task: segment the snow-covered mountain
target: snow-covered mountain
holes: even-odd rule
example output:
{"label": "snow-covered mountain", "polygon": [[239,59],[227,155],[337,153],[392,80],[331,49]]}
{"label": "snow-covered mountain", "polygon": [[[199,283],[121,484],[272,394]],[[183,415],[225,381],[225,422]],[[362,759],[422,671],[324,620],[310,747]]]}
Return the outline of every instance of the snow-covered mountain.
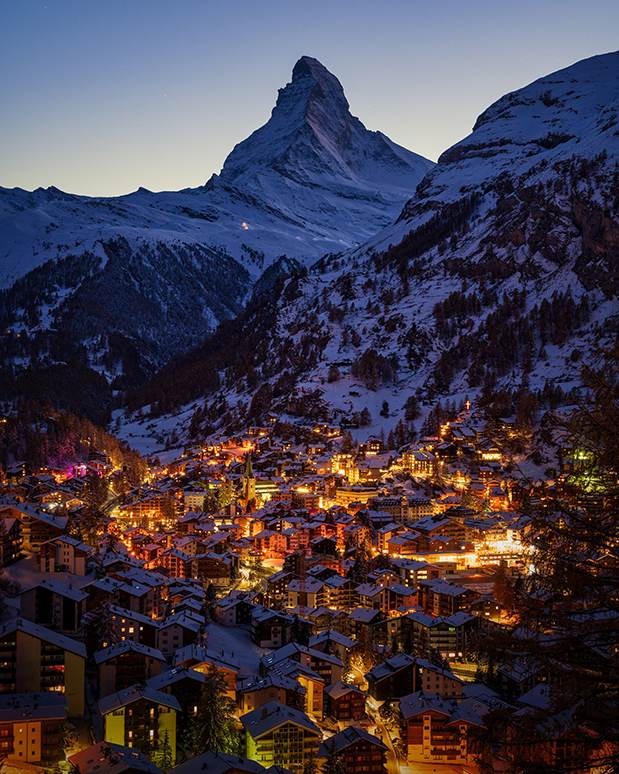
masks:
{"label": "snow-covered mountain", "polygon": [[269,121],[231,151],[219,176],[215,175],[201,188],[155,194],[144,189],[116,198],[91,198],[64,193],[55,188],[27,192],[20,189],[0,189],[0,286],[6,287],[44,261],[97,248],[102,242],[123,237],[131,246],[165,244],[170,250],[182,244],[201,244],[226,253],[256,277],[277,258],[285,254],[301,263],[360,244],[394,219],[433,163],[391,142],[384,134],[367,130],[351,113],[339,80],[316,60],[305,56],[295,64],[291,83],[281,90]]}
{"label": "snow-covered mountain", "polygon": [[433,163],[399,146],[380,133],[369,131],[352,115],[338,79],[316,60],[305,56],[294,67],[292,81],[281,91],[269,121],[232,150],[219,176],[214,175],[203,188],[155,194],[143,189],[117,198],[92,198],[68,194],[53,188],[31,191],[0,189],[0,287],[6,288],[0,306],[0,326],[16,335],[27,329],[38,342],[35,353],[26,353],[16,340],[4,352],[18,369],[34,359],[39,364],[59,361],[50,339],[59,331],[63,338],[86,346],[80,360],[111,374],[128,371],[122,361],[137,354],[139,365],[133,367],[135,384],[152,367],[181,352],[241,310],[255,284],[266,271],[263,286],[278,272],[360,244],[393,220]]}
{"label": "snow-covered mountain", "polygon": [[[499,394],[501,390],[537,389],[546,396],[577,389],[580,369],[600,343],[619,333],[619,51],[582,61],[501,98],[480,116],[471,134],[442,155],[396,221],[359,248],[320,261],[288,281],[276,301],[255,309],[220,348],[214,339],[172,369],[168,369],[132,402],[153,404],[162,391],[178,394],[177,402],[198,407],[198,418],[211,428],[221,422],[222,403],[207,391],[192,388],[200,379],[226,389],[228,423],[247,408],[253,421],[268,409],[348,420],[367,406],[377,429],[393,426],[404,416],[403,403],[413,393],[428,406],[438,401]],[[505,392],[505,412],[513,409]]]}

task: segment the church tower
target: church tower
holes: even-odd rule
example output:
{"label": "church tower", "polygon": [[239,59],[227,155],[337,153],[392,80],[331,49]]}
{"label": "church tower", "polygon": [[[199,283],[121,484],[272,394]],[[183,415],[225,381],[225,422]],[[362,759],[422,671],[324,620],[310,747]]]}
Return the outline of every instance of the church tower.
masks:
{"label": "church tower", "polygon": [[252,466],[251,455],[249,452],[246,457],[246,465],[243,480],[243,486],[244,496],[247,503],[253,500],[255,501],[256,493],[256,481]]}

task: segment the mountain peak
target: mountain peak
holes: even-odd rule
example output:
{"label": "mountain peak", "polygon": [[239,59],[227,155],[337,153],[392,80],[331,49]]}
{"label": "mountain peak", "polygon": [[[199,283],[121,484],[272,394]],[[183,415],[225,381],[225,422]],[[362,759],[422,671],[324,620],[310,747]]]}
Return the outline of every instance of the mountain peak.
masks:
{"label": "mountain peak", "polygon": [[249,186],[255,194],[264,184],[256,179],[275,174],[282,178],[303,185],[349,185],[376,190],[377,181],[396,175],[398,187],[409,186],[411,191],[431,165],[428,161],[397,146],[380,133],[368,131],[359,120],[352,115],[340,81],[317,59],[303,55],[294,65],[291,82],[278,91],[277,101],[268,122],[235,147],[226,160],[220,175],[225,183]]}
{"label": "mountain peak", "polygon": [[341,90],[341,85],[336,77],[320,62],[315,58],[307,56],[302,56],[295,65],[292,72],[292,82],[304,77],[312,77],[318,82],[326,79],[335,81]]}

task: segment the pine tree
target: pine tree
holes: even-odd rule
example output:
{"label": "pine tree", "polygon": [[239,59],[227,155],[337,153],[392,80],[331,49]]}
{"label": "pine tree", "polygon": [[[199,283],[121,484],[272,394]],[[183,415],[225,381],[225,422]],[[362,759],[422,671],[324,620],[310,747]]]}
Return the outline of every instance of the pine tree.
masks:
{"label": "pine tree", "polygon": [[342,676],[341,678],[343,682],[348,682],[352,677],[352,667],[351,654],[348,648],[345,651],[343,663]]}
{"label": "pine tree", "polygon": [[235,501],[236,497],[235,498],[234,484],[230,481],[226,480],[221,487],[218,494],[217,502],[218,508],[222,508]]}
{"label": "pine tree", "polygon": [[303,770],[303,774],[318,774],[318,770],[319,771],[316,759],[316,757],[312,752],[309,756],[305,762]]}
{"label": "pine tree", "polygon": [[327,753],[326,757],[325,757],[322,769],[322,774],[344,774],[345,770],[343,762],[341,758],[341,754],[337,752],[335,745],[332,739],[326,741],[324,746],[325,746]]}
{"label": "pine tree", "polygon": [[366,427],[372,423],[372,419],[371,414],[368,408],[364,407],[360,414],[360,427]]}
{"label": "pine tree", "polygon": [[287,701],[287,705],[296,710],[303,712],[305,712],[306,706],[306,697],[305,693],[301,689],[301,685],[296,690],[292,691]]}
{"label": "pine tree", "polygon": [[191,722],[190,746],[193,755],[198,755],[207,750],[212,750],[220,752],[234,754],[238,752],[239,743],[234,716],[234,704],[228,696],[226,683],[220,672],[212,664],[207,674],[207,678],[198,696],[197,711]]}
{"label": "pine tree", "polygon": [[83,619],[84,639],[89,656],[101,649],[115,644],[119,639],[115,629],[109,603],[102,602],[85,615]]}
{"label": "pine tree", "polygon": [[154,764],[166,774],[174,767],[174,753],[170,744],[168,731],[166,730],[163,738],[160,742],[155,752],[150,756]]}

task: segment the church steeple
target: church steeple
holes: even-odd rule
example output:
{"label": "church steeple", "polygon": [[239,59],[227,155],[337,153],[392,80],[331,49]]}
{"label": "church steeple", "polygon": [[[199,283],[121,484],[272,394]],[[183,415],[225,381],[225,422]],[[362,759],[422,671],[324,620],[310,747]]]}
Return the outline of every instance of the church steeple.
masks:
{"label": "church steeple", "polygon": [[251,455],[249,452],[246,456],[246,461],[245,472],[243,478],[243,486],[245,499],[248,504],[252,501],[255,501],[256,495],[256,481],[252,466]]}
{"label": "church steeple", "polygon": [[244,480],[251,479],[249,478],[255,479],[255,477],[252,466],[251,457],[251,453],[246,454],[246,463],[244,476]]}

